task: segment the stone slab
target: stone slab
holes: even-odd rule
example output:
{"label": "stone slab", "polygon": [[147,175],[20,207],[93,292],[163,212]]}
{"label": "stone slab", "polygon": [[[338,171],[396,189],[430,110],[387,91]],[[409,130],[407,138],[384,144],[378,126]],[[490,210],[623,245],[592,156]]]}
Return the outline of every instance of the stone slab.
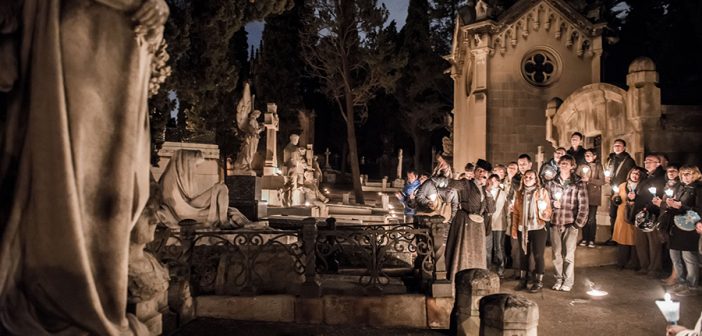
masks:
{"label": "stone slab", "polygon": [[391,187],[382,188],[382,186],[377,187],[375,186],[370,186],[364,185],[363,187],[362,185],[362,190],[368,192],[392,192],[392,193],[401,191],[401,188]]}
{"label": "stone slab", "polygon": [[308,207],[300,206],[296,206],[294,207],[268,207],[267,211],[269,218],[276,215],[291,216],[316,217],[320,217],[320,211],[319,207],[313,206]]}
{"label": "stone slab", "polygon": [[361,215],[368,215],[372,214],[373,209],[371,207],[361,206],[356,206],[340,204],[327,204],[329,211],[330,215],[344,215],[348,214]]}
{"label": "stone slab", "polygon": [[295,297],[291,295],[266,295],[264,296],[245,297],[209,296],[200,296],[195,298],[196,316],[201,317],[222,318],[227,319],[257,321],[286,322],[293,322],[295,319]]}
{"label": "stone slab", "polygon": [[428,327],[432,329],[449,329],[451,313],[453,309],[454,301],[453,297],[440,297],[442,298],[426,297],[426,306]]}
{"label": "stone slab", "polygon": [[378,297],[358,297],[329,295],[324,297],[324,323],[334,325],[338,324],[347,325],[365,325],[377,327],[393,327],[426,328],[427,322],[424,295],[389,295]]}
{"label": "stone slab", "polygon": [[256,176],[239,175],[225,176],[225,182],[229,190],[229,194],[230,204],[236,201],[243,201],[248,202],[256,200],[261,200],[261,178]]}

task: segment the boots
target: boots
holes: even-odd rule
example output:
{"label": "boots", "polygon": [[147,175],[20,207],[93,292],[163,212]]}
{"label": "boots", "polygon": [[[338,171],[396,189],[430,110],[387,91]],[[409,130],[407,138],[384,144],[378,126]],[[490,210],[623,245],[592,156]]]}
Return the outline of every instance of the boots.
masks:
{"label": "boots", "polygon": [[520,291],[528,289],[527,288],[528,279],[527,272],[525,271],[520,271],[520,278],[519,283],[515,288],[516,291]]}
{"label": "boots", "polygon": [[532,293],[538,293],[542,291],[543,285],[543,274],[536,274],[535,276],[535,280],[530,289],[528,290]]}

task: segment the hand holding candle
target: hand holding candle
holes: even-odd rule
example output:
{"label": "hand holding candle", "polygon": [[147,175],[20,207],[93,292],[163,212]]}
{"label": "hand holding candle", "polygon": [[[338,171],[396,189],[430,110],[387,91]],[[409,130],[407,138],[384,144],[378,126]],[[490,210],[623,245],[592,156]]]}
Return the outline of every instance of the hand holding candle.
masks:
{"label": "hand holding candle", "polygon": [[669,198],[673,196],[673,190],[671,189],[665,189],[665,193],[668,198],[669,196]]}
{"label": "hand holding candle", "polygon": [[655,195],[657,191],[657,188],[655,187],[652,187],[648,188],[648,191],[653,195]]}

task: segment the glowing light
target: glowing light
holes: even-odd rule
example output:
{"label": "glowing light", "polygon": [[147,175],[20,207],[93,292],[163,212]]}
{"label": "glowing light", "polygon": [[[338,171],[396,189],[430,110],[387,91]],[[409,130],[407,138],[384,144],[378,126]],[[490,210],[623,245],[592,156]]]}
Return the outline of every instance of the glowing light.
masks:
{"label": "glowing light", "polygon": [[657,190],[657,188],[655,187],[652,187],[648,188],[648,190],[651,194],[655,195]]}
{"label": "glowing light", "polygon": [[673,190],[671,189],[667,189],[666,188],[665,193],[667,196],[668,197],[672,197],[673,195]]}
{"label": "glowing light", "polygon": [[388,207],[390,209],[394,209],[394,206],[391,204],[389,204]]}
{"label": "glowing light", "polygon": [[586,166],[582,168],[583,173],[587,173],[586,174],[590,171],[590,168]]}
{"label": "glowing light", "polygon": [[602,297],[608,295],[608,292],[597,289],[592,289],[588,291],[587,290],[587,294],[590,296],[595,297]]}
{"label": "glowing light", "polygon": [[612,174],[610,170],[606,170],[604,173],[605,177],[611,177]]}
{"label": "glowing light", "polygon": [[655,302],[661,312],[668,323],[672,324],[676,324],[679,319],[680,302],[672,301],[669,293],[665,293],[664,300],[656,300]]}
{"label": "glowing light", "polygon": [[559,190],[554,193],[554,199],[558,201],[562,198],[563,194],[563,192]]}
{"label": "glowing light", "polygon": [[384,194],[382,192],[378,192],[378,195],[381,196]]}
{"label": "glowing light", "polygon": [[436,200],[438,196],[437,194],[432,194],[427,197],[433,202],[436,201]]}
{"label": "glowing light", "polygon": [[612,186],[612,190],[614,193],[618,193],[619,191],[619,187],[615,185],[616,186]]}
{"label": "glowing light", "polygon": [[305,202],[304,206],[305,205],[307,207],[311,206],[310,205],[310,203],[309,202]]}
{"label": "glowing light", "polygon": [[547,208],[547,204],[546,201],[542,200],[539,200],[537,205],[539,210],[545,210]]}

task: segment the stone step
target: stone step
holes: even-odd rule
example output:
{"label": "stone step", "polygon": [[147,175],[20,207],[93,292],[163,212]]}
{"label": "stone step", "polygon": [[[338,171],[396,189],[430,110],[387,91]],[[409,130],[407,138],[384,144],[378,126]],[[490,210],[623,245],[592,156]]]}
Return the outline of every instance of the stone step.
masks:
{"label": "stone step", "polygon": [[327,204],[328,210],[330,216],[341,215],[370,215],[373,211],[372,207],[368,206],[358,206],[338,204]]}
{"label": "stone step", "polygon": [[[575,258],[575,264],[576,268],[580,268],[598,266],[612,265],[616,264],[617,258],[617,246],[610,246],[598,245],[594,248],[591,248],[578,246],[576,249]],[[551,246],[547,246],[544,255],[545,267],[548,269],[553,269],[553,254]]]}
{"label": "stone step", "polygon": [[392,193],[401,191],[401,188],[393,187],[391,187],[389,183],[386,188],[382,188],[382,186],[372,186],[366,185],[362,186],[362,190],[364,191],[371,192],[383,192]]}

